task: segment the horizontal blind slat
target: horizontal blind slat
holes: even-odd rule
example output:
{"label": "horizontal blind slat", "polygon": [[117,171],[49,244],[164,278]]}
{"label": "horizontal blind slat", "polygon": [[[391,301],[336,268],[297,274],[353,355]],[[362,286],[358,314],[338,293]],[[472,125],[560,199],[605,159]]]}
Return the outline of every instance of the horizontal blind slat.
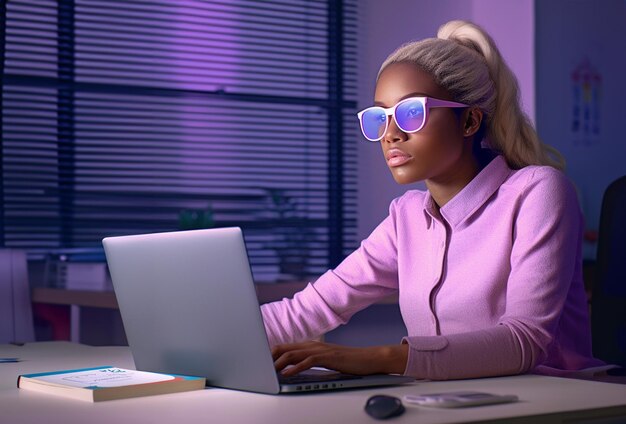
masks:
{"label": "horizontal blind slat", "polygon": [[[56,83],[59,61],[56,2],[17,0],[8,3],[4,74],[25,77],[3,80],[2,94],[4,237],[6,245],[26,248],[35,255],[56,247],[97,248],[103,235],[175,230],[184,214],[210,211],[216,225],[244,225],[253,271],[269,280],[288,278],[288,272],[312,275],[325,271],[328,256],[329,170],[328,109],[311,104],[328,99],[329,10],[327,1],[187,1],[179,3],[143,0],[113,3],[97,0],[76,0],[74,61],[75,86]],[[355,3],[349,0],[344,3],[344,96],[352,96],[356,89]],[[356,177],[344,176],[344,247],[356,244]],[[351,109],[344,118],[344,170],[351,173],[356,171],[357,122]],[[198,94],[217,90],[254,96],[260,101],[249,98],[205,98]],[[163,97],[158,90],[170,90],[172,97]],[[290,272],[284,261],[298,265]],[[291,97],[300,99],[280,104]]]}

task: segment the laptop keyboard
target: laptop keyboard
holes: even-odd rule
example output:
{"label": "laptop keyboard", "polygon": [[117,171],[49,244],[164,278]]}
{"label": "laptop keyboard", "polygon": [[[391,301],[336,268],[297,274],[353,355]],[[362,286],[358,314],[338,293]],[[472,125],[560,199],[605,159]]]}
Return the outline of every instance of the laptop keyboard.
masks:
{"label": "laptop keyboard", "polygon": [[361,379],[362,377],[357,375],[337,373],[338,372],[322,372],[310,373],[304,372],[293,376],[287,377],[283,376],[279,374],[279,382],[282,384],[287,384],[310,383],[331,381],[342,380],[350,380]]}

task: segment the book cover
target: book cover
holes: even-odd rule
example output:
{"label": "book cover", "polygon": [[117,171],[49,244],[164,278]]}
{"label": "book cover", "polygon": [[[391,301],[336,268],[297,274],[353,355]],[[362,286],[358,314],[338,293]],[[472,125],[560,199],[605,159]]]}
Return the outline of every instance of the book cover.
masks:
{"label": "book cover", "polygon": [[201,389],[205,387],[206,382],[205,378],[131,370],[109,366],[30,374],[20,375],[16,383],[19,388],[58,395],[93,402],[134,397],[187,391]]}

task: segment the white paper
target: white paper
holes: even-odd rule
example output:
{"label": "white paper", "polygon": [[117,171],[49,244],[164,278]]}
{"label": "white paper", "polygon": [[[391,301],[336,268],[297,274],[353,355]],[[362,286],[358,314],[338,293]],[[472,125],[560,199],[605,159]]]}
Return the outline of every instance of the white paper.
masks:
{"label": "white paper", "polygon": [[90,370],[41,376],[34,378],[37,380],[46,382],[74,387],[90,387],[94,386],[101,387],[114,387],[159,382],[173,380],[175,377],[168,375],[141,371],[129,370],[113,367]]}

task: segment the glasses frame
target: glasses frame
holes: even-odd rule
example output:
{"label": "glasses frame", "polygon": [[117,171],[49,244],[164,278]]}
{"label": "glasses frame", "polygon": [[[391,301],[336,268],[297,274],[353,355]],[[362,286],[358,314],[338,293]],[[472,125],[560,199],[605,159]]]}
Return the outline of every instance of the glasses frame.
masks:
{"label": "glasses frame", "polygon": [[[402,131],[406,133],[414,133],[420,131],[425,125],[428,119],[430,108],[444,107],[455,108],[464,108],[470,106],[465,104],[456,102],[443,100],[425,96],[416,96],[404,99],[400,101],[393,106],[388,108],[385,108],[381,106],[375,106],[369,107],[357,113],[362,134],[368,141],[375,142],[383,139],[388,128],[390,120],[387,118],[392,115],[397,127]],[[395,113],[398,107],[399,106],[404,103],[417,100],[421,102],[424,109],[424,118],[420,127],[414,130],[407,130],[401,127],[396,118]],[[363,126],[363,121],[362,117],[365,112],[372,110],[373,109],[379,109],[383,111],[387,117],[385,127],[380,137],[373,139],[368,137],[365,133]]]}

